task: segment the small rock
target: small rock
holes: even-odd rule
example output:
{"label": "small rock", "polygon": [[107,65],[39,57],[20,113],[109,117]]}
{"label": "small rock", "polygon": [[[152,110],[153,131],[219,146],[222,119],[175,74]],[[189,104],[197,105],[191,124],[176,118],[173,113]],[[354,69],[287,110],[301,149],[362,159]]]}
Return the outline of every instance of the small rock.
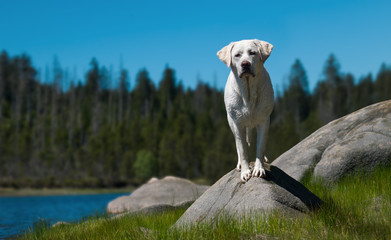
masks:
{"label": "small rock", "polygon": [[159,212],[159,209],[166,208],[167,206],[176,207],[182,204],[187,204],[196,200],[209,186],[202,185],[198,185],[186,179],[169,176],[159,180],[154,180],[143,185],[137,189],[129,196],[122,196],[110,202],[107,207],[107,212],[115,214],[126,212],[134,212],[143,209],[148,212],[155,211]]}
{"label": "small rock", "polygon": [[69,225],[70,223],[63,221],[60,221],[56,222],[56,223],[52,225],[52,227],[56,227],[60,226]]}

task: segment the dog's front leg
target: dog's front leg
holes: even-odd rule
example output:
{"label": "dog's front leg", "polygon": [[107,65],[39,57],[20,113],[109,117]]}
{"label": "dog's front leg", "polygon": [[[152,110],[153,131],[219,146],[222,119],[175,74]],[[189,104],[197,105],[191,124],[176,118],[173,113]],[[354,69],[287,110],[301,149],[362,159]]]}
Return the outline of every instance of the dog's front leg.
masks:
{"label": "dog's front leg", "polygon": [[241,178],[242,182],[247,182],[251,177],[251,171],[247,160],[247,156],[246,135],[246,129],[243,127],[239,128],[236,124],[232,124],[231,127],[233,131],[235,138],[236,147],[238,156],[238,164],[237,168],[241,170]]}
{"label": "dog's front leg", "polygon": [[268,130],[269,128],[269,120],[270,122],[269,118],[268,120],[258,126],[257,127],[257,140],[256,159],[254,169],[252,175],[252,176],[257,177],[262,177],[266,176],[266,173],[264,167],[264,158],[265,158],[264,154],[266,146]]}

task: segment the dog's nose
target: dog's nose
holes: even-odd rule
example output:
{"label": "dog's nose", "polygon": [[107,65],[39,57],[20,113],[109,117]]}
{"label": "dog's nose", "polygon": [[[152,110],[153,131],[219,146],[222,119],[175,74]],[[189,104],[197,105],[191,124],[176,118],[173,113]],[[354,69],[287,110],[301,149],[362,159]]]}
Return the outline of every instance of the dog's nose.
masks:
{"label": "dog's nose", "polygon": [[252,65],[251,64],[249,61],[245,60],[241,63],[241,66],[244,68],[248,68]]}

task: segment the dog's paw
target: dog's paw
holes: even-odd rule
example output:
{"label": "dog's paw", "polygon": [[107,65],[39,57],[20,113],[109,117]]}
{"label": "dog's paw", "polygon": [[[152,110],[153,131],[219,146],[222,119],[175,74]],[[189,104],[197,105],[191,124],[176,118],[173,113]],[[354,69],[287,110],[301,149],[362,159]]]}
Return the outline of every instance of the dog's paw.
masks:
{"label": "dog's paw", "polygon": [[252,175],[254,177],[265,177],[266,175],[265,169],[261,166],[255,166],[253,170]]}
{"label": "dog's paw", "polygon": [[240,172],[241,170],[241,164],[239,162],[236,167],[236,170]]}
{"label": "dog's paw", "polygon": [[251,173],[250,169],[246,169],[248,170],[242,170],[241,175],[241,181],[243,182],[247,182],[251,177]]}

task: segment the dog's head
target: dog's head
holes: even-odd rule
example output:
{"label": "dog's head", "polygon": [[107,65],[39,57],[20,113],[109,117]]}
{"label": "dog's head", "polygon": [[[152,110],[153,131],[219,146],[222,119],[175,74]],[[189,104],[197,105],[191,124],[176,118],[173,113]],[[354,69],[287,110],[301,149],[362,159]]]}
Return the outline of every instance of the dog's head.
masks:
{"label": "dog's head", "polygon": [[232,70],[236,72],[241,79],[244,76],[256,76],[256,65],[263,64],[270,55],[273,48],[273,45],[267,42],[255,39],[253,40],[244,40],[236,42],[233,42],[221,49],[217,54],[220,60],[224,62],[227,66],[232,68]]}

